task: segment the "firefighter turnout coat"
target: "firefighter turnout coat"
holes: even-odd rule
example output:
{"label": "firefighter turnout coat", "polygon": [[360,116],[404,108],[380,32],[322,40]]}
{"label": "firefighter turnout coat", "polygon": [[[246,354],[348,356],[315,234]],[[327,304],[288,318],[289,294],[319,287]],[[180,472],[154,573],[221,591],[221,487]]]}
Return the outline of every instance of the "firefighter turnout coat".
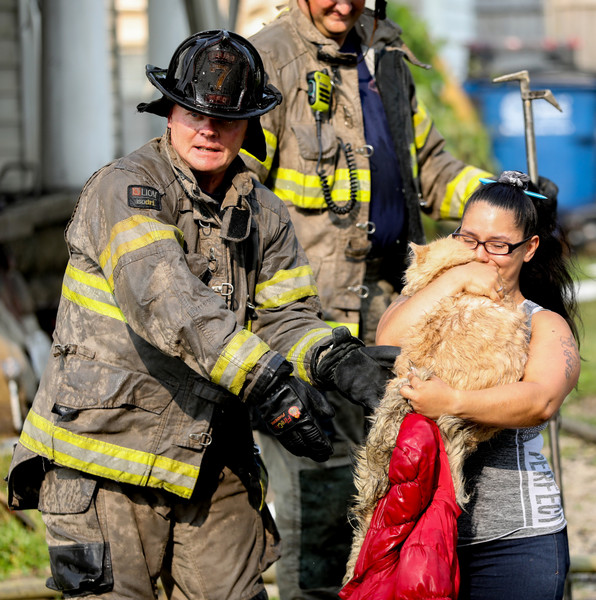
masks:
{"label": "firefighter turnout coat", "polygon": [[[269,190],[254,180],[239,158],[229,167],[230,185],[221,203],[201,193],[191,172],[172,148],[168,133],[100,170],[86,183],[65,234],[69,252],[54,336],[53,353],[21,435],[11,468],[35,454],[64,466],[123,483],[160,488],[187,499],[192,495],[206,448],[214,441],[213,420],[220,406],[228,406],[227,414],[246,413],[240,402],[249,393],[258,393],[260,382],[286,358],[295,365],[296,374],[309,381],[311,352],[319,341],[329,342],[330,329],[320,319],[320,305],[312,271],[297,241],[287,209]],[[17,478],[11,491],[13,504],[23,509],[31,481],[19,489]]]}
{"label": "firefighter turnout coat", "polygon": [[[289,5],[274,21],[250,38],[262,57],[270,82],[282,92],[283,103],[261,118],[267,141],[267,157],[263,163],[242,151],[242,157],[248,165],[288,206],[297,234],[315,274],[326,320],[347,325],[356,334],[363,297],[363,284],[370,247],[369,240],[370,168],[361,107],[355,58],[339,52],[336,42],[323,36],[297,6],[297,0],[290,0]],[[477,185],[480,178],[491,174],[465,164],[444,151],[444,140],[436,129],[422,102],[418,101],[406,58],[416,61],[400,38],[401,30],[388,20],[380,21],[373,36],[374,20],[370,11],[366,10],[355,26],[369,71],[374,78],[382,100],[401,171],[406,218],[399,254],[404,257],[408,241],[425,243],[420,211],[438,218],[460,218],[464,200]],[[308,97],[307,73],[327,69],[333,83],[331,107],[321,124],[321,165],[329,183],[332,199],[340,205],[350,199],[350,171],[339,141],[352,146],[354,165],[352,178],[357,181],[357,207],[344,217],[327,210],[317,170],[319,147],[316,124]],[[400,264],[395,264],[398,282],[401,277]]]}

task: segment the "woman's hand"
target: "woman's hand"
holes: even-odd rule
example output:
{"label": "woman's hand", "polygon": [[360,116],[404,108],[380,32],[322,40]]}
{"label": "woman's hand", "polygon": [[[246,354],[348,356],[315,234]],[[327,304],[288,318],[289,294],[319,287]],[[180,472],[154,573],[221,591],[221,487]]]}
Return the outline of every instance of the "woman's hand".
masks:
{"label": "woman's hand", "polygon": [[444,278],[452,277],[454,289],[458,292],[465,292],[476,295],[486,296],[496,302],[501,302],[504,294],[504,284],[496,266],[493,264],[475,261],[454,267],[445,273]]}
{"label": "woman's hand", "polygon": [[438,377],[434,376],[427,380],[422,380],[413,373],[408,374],[409,384],[405,384],[400,390],[401,395],[407,400],[416,412],[434,420],[438,419],[442,415],[449,414],[453,414],[451,407],[455,398],[456,390],[455,390]]}

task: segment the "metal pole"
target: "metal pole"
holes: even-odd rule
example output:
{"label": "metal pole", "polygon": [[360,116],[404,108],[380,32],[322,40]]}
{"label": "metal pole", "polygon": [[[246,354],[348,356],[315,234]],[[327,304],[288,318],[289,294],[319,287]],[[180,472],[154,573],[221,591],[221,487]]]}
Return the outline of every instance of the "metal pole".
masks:
{"label": "metal pole", "polygon": [[[527,70],[521,71],[501,76],[493,79],[494,83],[513,81],[519,81],[523,108],[528,174],[532,182],[536,185],[538,184],[538,173],[532,101],[538,99],[544,99],[563,112],[550,90],[544,90],[530,91],[530,76]],[[560,456],[558,440],[559,418],[559,411],[551,419],[549,424],[551,459],[556,482],[562,494],[562,480]]]}
{"label": "metal pole", "polygon": [[[519,81],[523,108],[528,176],[537,187],[539,179],[538,171],[532,101],[538,99],[545,99],[562,113],[561,109],[550,89],[530,91],[530,78],[527,69],[517,72],[501,76],[493,79],[494,83],[513,81]],[[559,441],[560,414],[558,410],[549,421],[549,441],[551,460],[554,477],[560,491],[562,507],[564,507],[563,494],[562,472]],[[568,577],[565,589],[564,600],[572,600],[571,583]]]}
{"label": "metal pole", "polygon": [[562,113],[562,110],[550,90],[541,90],[531,91],[529,74],[527,70],[517,72],[501,76],[493,79],[494,83],[513,81],[519,81],[523,107],[528,174],[534,184],[538,185],[538,174],[536,150],[533,113],[532,108],[532,101],[538,99],[545,99]]}

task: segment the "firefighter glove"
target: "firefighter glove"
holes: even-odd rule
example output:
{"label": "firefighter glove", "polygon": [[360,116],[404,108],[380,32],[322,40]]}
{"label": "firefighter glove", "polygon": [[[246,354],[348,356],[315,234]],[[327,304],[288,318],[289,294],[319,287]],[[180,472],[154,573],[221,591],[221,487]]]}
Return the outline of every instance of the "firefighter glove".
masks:
{"label": "firefighter glove", "polygon": [[289,452],[297,456],[305,456],[317,462],[324,462],[333,454],[333,447],[316,418],[329,419],[334,416],[334,410],[321,393],[298,378],[290,375],[292,369],[286,362],[275,374],[260,399],[255,402],[255,406],[269,430]]}
{"label": "firefighter glove", "polygon": [[351,335],[346,327],[333,328],[331,346],[321,347],[314,358],[312,370],[315,382],[321,389],[328,390],[335,389],[354,404],[358,404],[372,411],[378,405],[383,394],[388,380],[394,376],[392,369],[396,358],[400,352],[399,347],[389,346],[379,346],[365,347],[362,341]]}

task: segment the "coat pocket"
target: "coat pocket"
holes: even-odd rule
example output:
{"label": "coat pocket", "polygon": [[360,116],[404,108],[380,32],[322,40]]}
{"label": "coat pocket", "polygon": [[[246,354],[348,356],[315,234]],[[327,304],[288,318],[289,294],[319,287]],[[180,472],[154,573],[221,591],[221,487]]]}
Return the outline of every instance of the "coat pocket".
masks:
{"label": "coat pocket", "polygon": [[327,123],[322,123],[321,130],[320,142],[315,124],[296,124],[290,125],[296,139],[299,151],[302,158],[309,161],[314,161],[318,160],[320,151],[322,160],[331,158],[335,155],[338,149],[338,141],[333,126]]}
{"label": "coat pocket", "polygon": [[95,408],[116,408],[132,406],[160,415],[172,400],[179,386],[176,380],[157,379],[144,374],[120,368],[111,364],[93,360],[86,360],[75,355],[66,357],[64,368],[59,374],[57,384],[59,392],[56,396],[59,400],[59,405],[75,410]]}
{"label": "coat pocket", "polygon": [[79,471],[65,467],[54,467],[47,472],[41,487],[38,507],[40,511],[55,514],[65,515],[82,513],[89,508],[97,485],[97,481]]}

